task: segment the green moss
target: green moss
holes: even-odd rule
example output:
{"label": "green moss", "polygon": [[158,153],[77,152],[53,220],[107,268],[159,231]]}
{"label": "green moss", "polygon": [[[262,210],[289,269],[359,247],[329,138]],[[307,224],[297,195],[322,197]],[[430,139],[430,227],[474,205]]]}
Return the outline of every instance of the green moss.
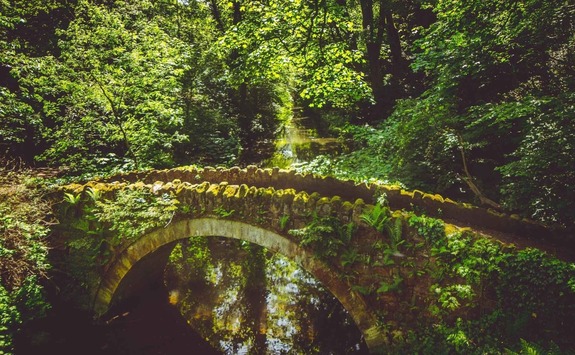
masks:
{"label": "green moss", "polygon": [[302,204],[306,204],[309,200],[309,195],[306,193],[304,192],[300,192],[296,194],[294,198],[294,203],[296,200],[304,203]]}
{"label": "green moss", "polygon": [[412,198],[414,197],[414,193],[409,191],[403,190],[401,190],[400,193],[401,196],[404,196]]}
{"label": "green moss", "polygon": [[234,197],[236,194],[238,188],[237,186],[229,185],[224,187],[226,188],[225,189],[223,193],[223,196],[229,199]]}
{"label": "green moss", "polygon": [[443,196],[439,195],[440,194],[436,194],[431,197],[435,200],[440,202],[443,203],[445,202],[445,198],[444,200]]}
{"label": "green moss", "polygon": [[492,209],[487,209],[487,212],[492,215],[502,218],[506,217],[507,215],[504,213],[502,213]]}
{"label": "green moss", "polygon": [[218,196],[219,192],[220,192],[221,188],[220,186],[215,184],[211,184],[208,189],[207,189],[205,193],[208,195],[217,196]]}
{"label": "green moss", "polygon": [[195,186],[195,191],[200,194],[201,194],[207,191],[210,187],[210,183],[208,182],[204,182],[200,184]]}
{"label": "green moss", "polygon": [[342,201],[340,196],[333,196],[330,201],[330,203],[335,204],[341,204],[341,200]]}
{"label": "green moss", "polygon": [[316,206],[317,205],[321,205],[330,204],[330,199],[327,197],[321,197],[317,202]]}
{"label": "green moss", "polygon": [[422,199],[425,194],[421,191],[417,190],[414,190],[413,193],[413,198],[416,199]]}
{"label": "green moss", "polygon": [[348,211],[352,210],[354,206],[351,202],[347,201],[344,201],[342,204],[342,208],[344,211]]}
{"label": "green moss", "polygon": [[244,198],[247,194],[249,189],[247,185],[245,184],[241,184],[238,189],[236,193],[235,197],[239,199]]}
{"label": "green moss", "polygon": [[275,189],[273,187],[269,187],[264,189],[263,190],[262,196],[267,199],[271,199],[271,198],[274,194],[275,193]]}
{"label": "green moss", "polygon": [[246,197],[249,196],[253,196],[251,197],[257,196],[258,192],[258,188],[251,186],[250,188],[249,186],[247,193],[246,192]]}

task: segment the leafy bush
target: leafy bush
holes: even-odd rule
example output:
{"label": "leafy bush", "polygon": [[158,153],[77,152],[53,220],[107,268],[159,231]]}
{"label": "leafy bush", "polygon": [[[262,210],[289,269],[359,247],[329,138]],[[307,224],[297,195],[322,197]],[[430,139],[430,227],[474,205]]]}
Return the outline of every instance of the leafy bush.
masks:
{"label": "leafy bush", "polygon": [[389,132],[368,126],[361,126],[347,125],[340,131],[340,137],[342,141],[352,142],[348,150],[341,154],[326,155],[326,154],[315,156],[311,161],[293,164],[292,168],[299,172],[333,176],[343,179],[350,179],[358,181],[386,180],[389,179],[392,161],[390,156],[383,152],[381,142],[389,140],[385,137]]}
{"label": "leafy bush", "polygon": [[7,171],[3,167],[0,171],[0,303],[0,353],[11,352],[12,338],[20,325],[38,317],[42,317],[49,307],[44,297],[44,291],[42,281],[50,267],[47,258],[48,250],[45,239],[49,231],[49,223],[47,219],[50,208],[47,202],[42,199],[42,195],[38,188],[24,184],[30,179],[26,174]]}
{"label": "leafy bush", "polygon": [[575,264],[559,260],[536,249],[517,250],[467,232],[457,232],[446,235],[442,221],[424,216],[411,215],[408,219],[409,226],[429,243],[427,247],[434,262],[430,267],[430,295],[433,299],[428,310],[432,316],[429,320],[421,320],[417,328],[406,337],[405,342],[397,345],[399,354],[403,351],[428,353],[427,346],[453,353],[504,353],[503,345],[523,352],[526,348],[547,349],[552,353],[568,352],[575,349],[571,331],[575,326]]}
{"label": "leafy bush", "polygon": [[344,252],[344,248],[352,238],[355,227],[354,223],[343,224],[338,218],[332,217],[320,217],[314,214],[314,219],[309,225],[302,229],[289,230],[288,233],[299,238],[301,246],[309,246],[315,251],[320,258],[327,259],[334,257]]}
{"label": "leafy bush", "polygon": [[502,192],[504,201],[509,209],[517,210],[536,219],[550,223],[560,224],[573,230],[575,225],[575,156],[573,152],[575,145],[575,93],[554,98],[546,98],[538,100],[525,125],[525,133],[517,149],[510,155],[511,161],[498,168],[503,176]]}

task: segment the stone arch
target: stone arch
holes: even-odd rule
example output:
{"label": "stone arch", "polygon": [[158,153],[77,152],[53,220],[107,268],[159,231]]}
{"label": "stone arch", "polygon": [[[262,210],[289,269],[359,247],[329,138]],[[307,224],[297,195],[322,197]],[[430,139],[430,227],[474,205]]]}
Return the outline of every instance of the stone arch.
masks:
{"label": "stone arch", "polygon": [[97,316],[102,316],[113,303],[116,293],[125,277],[135,264],[142,259],[160,249],[174,243],[179,240],[194,236],[218,236],[243,240],[262,246],[271,251],[280,253],[296,262],[323,284],[325,288],[335,296],[349,313],[364,336],[365,342],[369,349],[373,350],[384,345],[385,340],[376,324],[376,318],[359,295],[351,293],[348,285],[340,280],[335,272],[331,270],[322,262],[317,260],[311,253],[284,236],[269,230],[242,222],[208,217],[184,220],[172,223],[165,228],[155,230],[141,237],[123,251],[109,268],[101,280],[94,299],[94,311]]}

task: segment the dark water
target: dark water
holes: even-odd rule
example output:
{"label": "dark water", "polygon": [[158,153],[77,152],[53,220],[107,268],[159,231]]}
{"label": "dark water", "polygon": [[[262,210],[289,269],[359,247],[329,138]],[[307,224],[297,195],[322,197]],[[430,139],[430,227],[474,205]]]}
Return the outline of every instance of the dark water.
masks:
{"label": "dark water", "polygon": [[15,354],[139,354],[144,355],[165,354],[363,354],[367,351],[361,334],[341,304],[316,281],[294,263],[279,255],[269,253],[259,246],[223,238],[200,238],[180,243],[174,250],[166,267],[163,283],[157,284],[116,308],[106,322],[94,323],[88,314],[72,310],[64,303],[55,302],[49,317],[26,326],[16,340]]}
{"label": "dark water", "polygon": [[170,300],[190,325],[216,348],[227,354],[336,354],[367,353],[361,334],[349,315],[337,300],[312,277],[294,263],[280,255],[269,253],[259,246],[225,238],[193,238],[189,241],[181,243],[172,252],[171,261],[166,269],[166,284],[170,292]]}
{"label": "dark water", "polygon": [[97,324],[85,313],[71,309],[64,304],[56,305],[48,317],[27,326],[16,340],[15,354],[58,354],[83,355],[92,354],[96,355],[127,354],[141,355],[164,354],[222,354],[217,351],[186,323],[176,308],[168,303],[168,293],[163,285],[156,285],[136,298],[131,299],[117,310],[118,317],[108,323]]}

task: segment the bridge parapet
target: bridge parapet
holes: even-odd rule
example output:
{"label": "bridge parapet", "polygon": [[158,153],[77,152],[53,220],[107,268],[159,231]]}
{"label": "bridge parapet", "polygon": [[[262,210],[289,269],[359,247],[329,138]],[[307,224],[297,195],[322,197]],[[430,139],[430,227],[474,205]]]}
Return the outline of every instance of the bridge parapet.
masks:
{"label": "bridge parapet", "polygon": [[552,238],[552,234],[546,226],[516,215],[510,215],[493,210],[454,201],[436,194],[429,194],[418,190],[410,191],[404,190],[396,185],[387,185],[376,183],[357,183],[351,180],[343,180],[311,174],[301,174],[294,171],[275,168],[271,169],[263,169],[252,166],[245,168],[234,167],[229,169],[208,167],[202,168],[191,166],[185,166],[178,168],[137,173],[130,173],[119,175],[103,180],[108,182],[115,181],[135,182],[142,181],[149,184],[159,181],[169,182],[174,180],[192,183],[208,182],[213,183],[227,182],[231,185],[239,185],[243,184],[256,187],[272,187],[276,189],[294,189],[298,191],[305,191],[311,194],[316,193],[326,197],[340,196],[343,200],[354,201],[359,198],[368,203],[374,203],[378,196],[384,195],[389,207],[394,210],[414,210],[424,212],[426,215],[450,221],[459,225],[520,235],[525,237]]}
{"label": "bridge parapet", "polygon": [[[205,181],[201,183],[190,183],[176,178],[166,183],[158,180],[150,183],[151,180],[138,181],[131,183],[127,181],[113,182],[92,181],[82,185],[78,184],[72,184],[65,186],[63,190],[78,194],[89,188],[97,190],[106,198],[112,199],[117,191],[142,188],[146,189],[157,195],[166,193],[176,198],[179,204],[183,206],[192,206],[187,214],[178,213],[175,219],[208,215],[225,216],[231,219],[249,220],[256,224],[262,225],[275,230],[290,228],[304,228],[314,216],[319,217],[335,217],[343,223],[355,222],[360,223],[362,213],[366,204],[361,198],[357,198],[353,201],[346,200],[339,196],[323,196],[316,192],[297,191],[293,188],[279,189],[272,187],[258,187],[245,184],[236,185],[223,181],[216,183]],[[286,225],[280,226],[279,220],[285,221]]]}

